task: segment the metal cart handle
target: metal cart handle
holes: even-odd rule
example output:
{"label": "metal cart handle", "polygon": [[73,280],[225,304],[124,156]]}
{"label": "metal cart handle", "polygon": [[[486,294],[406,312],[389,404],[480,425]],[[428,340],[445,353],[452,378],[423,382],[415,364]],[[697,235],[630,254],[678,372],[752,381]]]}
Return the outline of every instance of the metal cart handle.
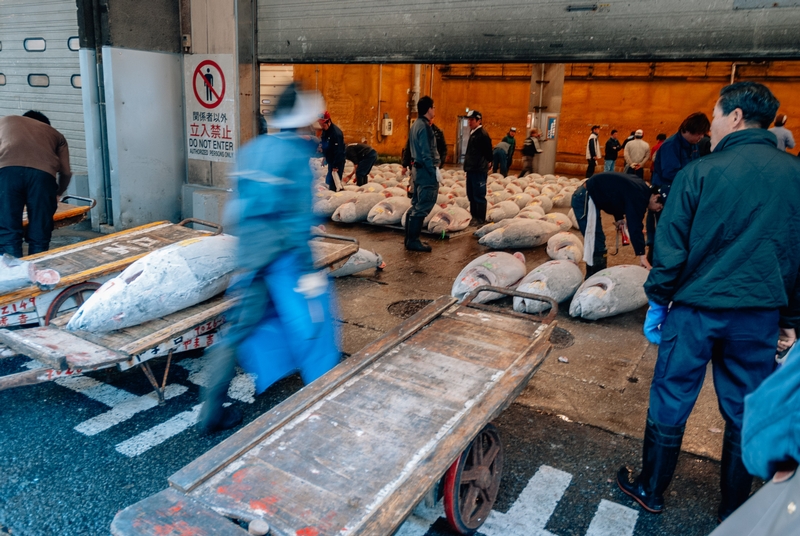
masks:
{"label": "metal cart handle", "polygon": [[312,231],[312,236],[316,237],[333,239],[353,242],[357,245],[359,244],[358,239],[350,237],[341,235],[336,235],[318,231]]}
{"label": "metal cart handle", "polygon": [[61,202],[65,202],[70,199],[72,199],[85,202],[90,204],[90,209],[96,207],[96,200],[91,198],[84,197],[73,195],[65,195],[60,198]]}
{"label": "metal cart handle", "polygon": [[504,309],[499,307],[484,304],[472,303],[472,301],[480,292],[493,292],[510,296],[546,302],[551,306],[550,311],[541,321],[545,324],[551,323],[556,317],[558,310],[558,303],[549,297],[523,292],[514,289],[485,285],[475,289],[468,294],[461,303],[462,306],[475,308],[530,320],[532,315],[525,313],[520,313],[516,311]]}
{"label": "metal cart handle", "polygon": [[218,235],[222,233],[223,229],[222,225],[215,223],[202,220],[194,218],[187,218],[178,223],[178,225],[183,226],[187,226],[187,224],[192,223],[198,224],[214,229],[215,231],[212,236]]}

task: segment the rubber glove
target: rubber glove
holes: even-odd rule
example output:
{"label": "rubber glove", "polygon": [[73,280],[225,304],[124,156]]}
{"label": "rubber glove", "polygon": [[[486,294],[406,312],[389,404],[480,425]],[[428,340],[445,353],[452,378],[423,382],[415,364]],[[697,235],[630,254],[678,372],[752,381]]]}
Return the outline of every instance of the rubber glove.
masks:
{"label": "rubber glove", "polygon": [[647,312],[643,328],[644,334],[649,341],[654,344],[661,344],[661,325],[667,316],[668,310],[668,306],[659,304],[650,300],[649,303],[650,306]]}

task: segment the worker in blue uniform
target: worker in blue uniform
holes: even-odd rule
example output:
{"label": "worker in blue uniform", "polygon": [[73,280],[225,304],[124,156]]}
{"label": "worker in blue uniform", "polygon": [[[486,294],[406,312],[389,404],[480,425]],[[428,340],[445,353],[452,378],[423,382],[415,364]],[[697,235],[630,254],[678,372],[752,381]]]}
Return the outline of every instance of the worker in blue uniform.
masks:
{"label": "worker in blue uniform", "polygon": [[228,316],[220,341],[209,350],[211,384],[203,392],[204,403],[200,416],[201,428],[207,433],[233,427],[241,421],[242,415],[236,408],[223,406],[237,358],[243,369],[255,375],[256,392],[260,393],[281,378],[298,371],[307,384],[337,365],[340,359],[332,316],[333,298],[326,273],[314,270],[310,248],[311,228],[317,222],[312,212],[312,174],[308,163],[316,149],[316,143],[295,131],[316,121],[322,106],[322,98],[315,92],[301,92],[291,85],[280,98],[270,126],[282,131],[268,136],[259,136],[240,149],[233,178],[236,192],[226,210],[233,225],[227,226],[239,239],[238,256],[241,275],[228,291],[240,296],[240,302]]}
{"label": "worker in blue uniform", "polygon": [[715,107],[711,127],[712,153],[687,165],[676,177],[659,223],[653,266],[644,287],[650,303],[643,330],[650,341],[660,345],[652,383],[643,447],[642,472],[634,478],[631,469],[622,466],[617,475],[618,486],[649,512],[660,513],[664,508],[664,495],[676,467],[686,423],[702,386],[708,363],[712,363],[714,384],[725,423],[721,464],[722,499],[717,516],[723,520],[748,498],[753,480],[742,462],[741,435],[745,396],[754,391],[775,369],[776,348],[788,347],[796,338],[796,327],[800,319],[800,250],[792,246],[800,234],[800,160],[776,149],[776,137],[766,130],[780,105],[768,88],[755,82],[742,82],[723,87]]}

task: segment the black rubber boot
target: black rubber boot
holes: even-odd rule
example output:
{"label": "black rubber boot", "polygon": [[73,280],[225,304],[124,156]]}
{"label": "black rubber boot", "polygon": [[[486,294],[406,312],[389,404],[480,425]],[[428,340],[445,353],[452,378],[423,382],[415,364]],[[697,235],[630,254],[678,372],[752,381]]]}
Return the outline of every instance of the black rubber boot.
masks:
{"label": "black rubber boot", "polygon": [[718,510],[719,521],[723,521],[728,517],[749,498],[753,480],[743,463],[741,447],[741,432],[733,431],[730,426],[726,425],[723,443],[721,463],[721,476],[720,480],[722,500]]}
{"label": "black rubber boot", "polygon": [[421,252],[431,252],[432,248],[428,245],[420,241],[419,237],[421,233],[424,217],[416,216],[407,218],[406,234],[405,247],[407,250]]}
{"label": "black rubber boot", "polygon": [[606,268],[607,268],[607,252],[602,254],[595,254],[593,258],[593,266],[586,265],[586,274],[585,279],[587,279],[593,275]]}
{"label": "black rubber boot", "polygon": [[617,476],[617,483],[620,489],[632,498],[650,513],[661,513],[664,509],[664,501],[663,496],[673,476],[677,463],[685,427],[663,425],[654,421],[648,415],[643,446],[643,468],[639,476],[633,479],[631,470],[624,466],[619,469]]}
{"label": "black rubber boot", "polygon": [[201,390],[201,398],[203,402],[199,418],[200,429],[203,434],[210,434],[237,426],[242,420],[242,412],[235,408],[222,406],[226,399],[229,385],[234,376],[235,370],[235,351],[226,342],[220,342],[208,351],[208,360],[210,364],[209,385]]}

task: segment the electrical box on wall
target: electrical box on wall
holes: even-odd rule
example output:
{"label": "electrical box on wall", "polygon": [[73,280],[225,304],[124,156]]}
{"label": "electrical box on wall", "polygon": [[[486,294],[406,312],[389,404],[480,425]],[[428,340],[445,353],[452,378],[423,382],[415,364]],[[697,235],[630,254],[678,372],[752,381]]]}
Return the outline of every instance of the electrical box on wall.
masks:
{"label": "electrical box on wall", "polygon": [[393,119],[386,117],[382,120],[381,131],[381,135],[388,136],[393,134]]}

